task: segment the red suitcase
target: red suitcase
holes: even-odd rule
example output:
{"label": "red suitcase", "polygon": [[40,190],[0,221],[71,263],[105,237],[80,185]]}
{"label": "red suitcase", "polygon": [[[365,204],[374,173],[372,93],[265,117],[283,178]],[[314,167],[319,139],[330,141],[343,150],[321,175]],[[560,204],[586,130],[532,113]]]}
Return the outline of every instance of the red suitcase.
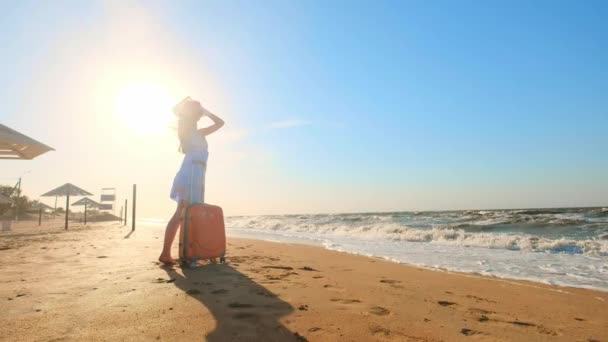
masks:
{"label": "red suitcase", "polygon": [[180,232],[179,254],[181,264],[193,268],[197,266],[197,261],[202,260],[219,258],[221,263],[225,262],[226,242],[225,227],[223,213],[221,207],[207,204],[192,204],[185,209]]}

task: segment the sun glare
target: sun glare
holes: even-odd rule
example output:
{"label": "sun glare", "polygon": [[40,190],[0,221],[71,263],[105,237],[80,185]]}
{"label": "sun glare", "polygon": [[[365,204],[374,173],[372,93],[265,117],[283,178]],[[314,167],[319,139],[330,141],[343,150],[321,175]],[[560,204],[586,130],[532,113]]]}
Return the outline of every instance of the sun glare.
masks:
{"label": "sun glare", "polygon": [[115,106],[114,111],[120,121],[130,128],[140,133],[152,134],[157,133],[169,127],[172,119],[172,107],[175,101],[168,90],[157,84],[147,83],[133,83],[125,86],[119,90],[115,98]]}

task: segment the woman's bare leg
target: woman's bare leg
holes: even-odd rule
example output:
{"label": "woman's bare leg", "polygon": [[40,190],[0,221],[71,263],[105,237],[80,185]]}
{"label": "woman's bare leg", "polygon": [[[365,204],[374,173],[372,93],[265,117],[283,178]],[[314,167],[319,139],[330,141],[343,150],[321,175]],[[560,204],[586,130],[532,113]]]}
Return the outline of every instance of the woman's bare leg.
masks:
{"label": "woman's bare leg", "polygon": [[182,205],[178,205],[176,210],[172,217],[169,221],[167,225],[165,233],[163,249],[160,256],[158,260],[163,263],[170,265],[175,264],[175,259],[174,261],[171,255],[171,250],[173,242],[180,225],[180,221],[181,211]]}

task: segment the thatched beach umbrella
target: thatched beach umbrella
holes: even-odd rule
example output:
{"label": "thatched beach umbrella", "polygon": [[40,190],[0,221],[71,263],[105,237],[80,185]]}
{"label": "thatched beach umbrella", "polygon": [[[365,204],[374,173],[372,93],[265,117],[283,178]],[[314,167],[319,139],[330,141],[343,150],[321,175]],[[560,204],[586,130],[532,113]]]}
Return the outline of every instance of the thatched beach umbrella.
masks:
{"label": "thatched beach umbrella", "polygon": [[92,194],[70,183],[67,183],[63,185],[42,195],[43,196],[66,196],[66,203],[65,224],[65,228],[67,231],[68,227],[69,201],[70,196],[92,196]]}
{"label": "thatched beach umbrella", "polygon": [[44,203],[40,202],[38,204],[38,208],[41,209],[46,212],[48,209],[48,211],[52,211],[53,209],[54,208]]}
{"label": "thatched beach umbrella", "polygon": [[37,206],[38,210],[39,217],[38,220],[38,225],[40,226],[42,222],[42,213],[47,211],[48,210],[52,210],[53,208],[39,201]]}
{"label": "thatched beach umbrella", "polygon": [[85,197],[72,204],[72,206],[83,206],[85,207],[84,216],[84,224],[88,223],[87,222],[87,209],[88,207],[97,208],[101,207],[101,204],[97,202],[86,197]]}
{"label": "thatched beach umbrella", "polygon": [[54,151],[54,149],[33,139],[10,128],[1,124],[0,125],[0,159],[24,159],[29,160],[49,151]]}

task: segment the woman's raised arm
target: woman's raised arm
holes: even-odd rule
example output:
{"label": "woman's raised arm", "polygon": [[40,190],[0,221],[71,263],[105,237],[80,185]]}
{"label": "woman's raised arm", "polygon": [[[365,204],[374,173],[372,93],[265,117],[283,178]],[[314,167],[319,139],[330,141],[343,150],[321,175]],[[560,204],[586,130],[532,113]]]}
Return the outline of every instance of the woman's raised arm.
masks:
{"label": "woman's raised arm", "polygon": [[224,121],[220,118],[207,110],[203,107],[201,106],[206,116],[207,116],[214,122],[211,126],[204,128],[199,129],[198,131],[205,136],[209,135],[220,129],[224,124]]}

